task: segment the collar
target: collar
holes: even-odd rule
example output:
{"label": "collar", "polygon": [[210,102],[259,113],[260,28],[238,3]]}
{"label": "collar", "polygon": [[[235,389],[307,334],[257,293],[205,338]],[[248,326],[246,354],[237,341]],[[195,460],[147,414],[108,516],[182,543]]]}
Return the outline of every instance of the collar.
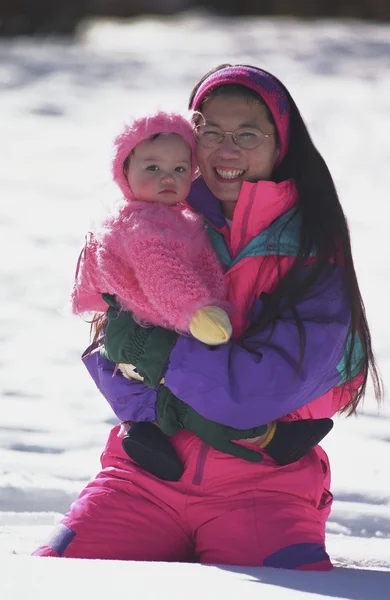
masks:
{"label": "collar", "polygon": [[[256,183],[243,182],[234,213],[230,234],[230,249],[233,257],[241,250],[257,235],[269,226],[273,221],[296,205],[298,196],[294,180],[290,179],[279,183],[268,181],[260,181]],[[199,177],[192,185],[187,201],[193,210],[202,214],[209,223],[216,229],[221,230],[226,236],[226,220],[223,214],[220,201],[215,197],[205,184],[203,178]]]}

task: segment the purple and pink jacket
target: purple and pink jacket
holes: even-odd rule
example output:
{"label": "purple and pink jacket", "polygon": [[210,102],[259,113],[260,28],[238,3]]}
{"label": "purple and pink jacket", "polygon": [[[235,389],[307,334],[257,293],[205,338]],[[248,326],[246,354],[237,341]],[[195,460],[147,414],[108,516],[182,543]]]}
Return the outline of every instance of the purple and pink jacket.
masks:
{"label": "purple and pink jacket", "polygon": [[[352,393],[360,383],[359,368],[361,361],[358,347],[354,354],[353,381],[346,381],[344,365],[348,349],[350,314],[347,303],[343,265],[329,265],[329,273],[295,306],[305,330],[306,348],[299,375],[297,369],[300,359],[300,338],[293,316],[287,313],[278,319],[274,328],[269,327],[245,340],[245,346],[233,340],[223,346],[209,347],[189,336],[180,335],[171,353],[165,376],[165,385],[178,397],[206,418],[232,427],[246,429],[278,419],[297,419],[331,417],[348,403]],[[237,203],[230,232],[219,204],[200,177],[193,184],[188,202],[194,211],[202,214],[208,222],[213,245],[226,268],[225,278],[228,288],[228,299],[234,310],[232,320],[235,333],[243,331],[262,313],[261,293],[271,293],[278,281],[290,268],[298,250],[300,218],[296,209],[297,195],[294,183],[289,180],[278,184],[266,180],[255,183],[244,182]],[[157,392],[136,381],[129,381],[118,373],[113,376],[115,366],[96,352],[82,358],[97,386],[121,421],[155,421]]]}

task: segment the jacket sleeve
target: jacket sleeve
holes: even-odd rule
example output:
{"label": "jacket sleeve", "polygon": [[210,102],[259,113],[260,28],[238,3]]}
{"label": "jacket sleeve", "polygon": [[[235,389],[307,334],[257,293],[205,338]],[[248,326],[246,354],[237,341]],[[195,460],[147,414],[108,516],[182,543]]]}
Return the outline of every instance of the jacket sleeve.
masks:
{"label": "jacket sleeve", "polygon": [[170,355],[170,360],[165,376],[165,385],[178,397],[206,418],[235,428],[247,428],[266,423],[291,413],[327,392],[342,382],[340,367],[346,347],[350,321],[350,313],[347,303],[343,267],[330,266],[326,275],[295,307],[303,326],[306,345],[303,359],[300,365],[301,347],[299,333],[292,314],[288,310],[277,320],[274,327],[269,327],[245,340],[245,344],[236,342],[214,347],[209,347],[192,338],[180,336]]}
{"label": "jacket sleeve", "polygon": [[151,389],[139,381],[133,380],[129,380],[121,375],[118,370],[114,375],[115,364],[102,356],[99,350],[96,350],[90,354],[85,354],[82,359],[84,364],[99,390],[110,405],[113,411],[120,421],[156,421],[156,413],[157,391]]}
{"label": "jacket sleeve", "polygon": [[71,298],[71,304],[72,312],[77,315],[85,312],[100,311],[104,312],[107,308],[107,305],[102,298],[101,291],[99,287],[100,283],[98,274],[97,257],[99,250],[99,245],[94,235],[90,231],[86,236],[85,244],[79,256],[77,264],[74,283]]}

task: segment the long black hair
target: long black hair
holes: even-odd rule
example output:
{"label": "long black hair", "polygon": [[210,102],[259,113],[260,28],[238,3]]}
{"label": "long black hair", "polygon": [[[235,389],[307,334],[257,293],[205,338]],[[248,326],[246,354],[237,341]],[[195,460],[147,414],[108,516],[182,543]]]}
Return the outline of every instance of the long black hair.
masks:
{"label": "long black hair", "polygon": [[[274,323],[286,308],[293,312],[298,329],[301,343],[301,365],[305,349],[305,332],[295,308],[296,304],[307,294],[309,290],[329,269],[330,264],[342,261],[345,278],[345,286],[351,317],[349,333],[350,342],[344,368],[346,382],[353,378],[353,359],[357,338],[361,342],[363,353],[361,366],[362,382],[342,411],[349,415],[355,413],[359,403],[364,397],[369,373],[371,375],[376,399],[380,401],[383,395],[383,385],[376,363],[363,300],[361,295],[353,262],[349,229],[332,177],[324,160],[316,148],[299,111],[288,90],[273,74],[269,73],[283,89],[290,104],[290,137],[288,150],[282,162],[273,172],[271,179],[277,183],[289,179],[294,179],[298,193],[298,207],[301,223],[298,255],[288,273],[282,277],[271,295],[267,297],[266,305],[259,318],[247,331],[244,337],[248,337]],[[206,96],[198,110],[201,112],[203,103],[210,97],[225,95],[241,96],[262,102],[256,93],[242,85],[228,84],[214,89]],[[229,64],[222,64],[211,70],[199,81],[190,95],[189,108],[201,83],[213,73],[223,68],[233,66]],[[303,280],[301,276],[302,272],[302,265],[307,264],[313,251],[315,251],[316,259],[310,270],[310,275]],[[272,116],[268,110],[269,120],[273,122]]]}

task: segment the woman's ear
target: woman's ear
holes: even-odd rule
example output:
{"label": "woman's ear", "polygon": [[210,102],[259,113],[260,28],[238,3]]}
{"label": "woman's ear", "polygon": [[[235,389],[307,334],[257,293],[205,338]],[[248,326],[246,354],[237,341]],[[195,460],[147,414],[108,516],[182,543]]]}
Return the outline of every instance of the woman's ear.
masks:
{"label": "woman's ear", "polygon": [[205,119],[202,113],[198,111],[193,111],[192,114],[191,119],[191,123],[194,129],[197,126],[206,124],[205,123]]}

